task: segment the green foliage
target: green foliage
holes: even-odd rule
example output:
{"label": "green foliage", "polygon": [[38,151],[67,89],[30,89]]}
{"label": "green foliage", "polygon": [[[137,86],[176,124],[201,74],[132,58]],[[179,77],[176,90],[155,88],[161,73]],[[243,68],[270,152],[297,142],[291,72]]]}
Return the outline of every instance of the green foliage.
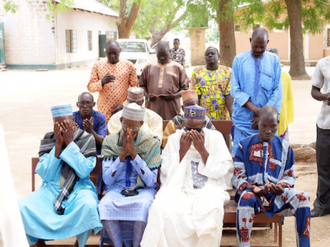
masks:
{"label": "green foliage", "polygon": [[206,31],[206,43],[210,43],[211,42],[215,43],[216,42],[220,42],[220,34],[218,29],[216,28],[210,28],[210,29]]}
{"label": "green foliage", "polygon": [[3,0],[4,4],[4,8],[6,12],[16,13],[17,7],[17,6],[13,1],[9,0]]}
{"label": "green foliage", "polygon": [[46,18],[49,22],[51,20],[51,16],[60,14],[61,12],[66,11],[64,12],[68,11],[68,9],[72,8],[73,5],[74,7],[74,0],[62,0],[59,2],[55,2],[51,0],[47,0],[48,7],[49,13],[46,14]]}
{"label": "green foliage", "polygon": [[[253,24],[262,23],[268,30],[279,29],[289,29],[289,22],[286,4],[284,0],[272,0],[268,2],[264,2],[261,0],[235,0],[238,11],[235,12],[235,23],[240,24],[242,30],[247,31]],[[313,0],[300,0],[301,8],[300,6],[301,11],[303,31],[304,33],[308,32],[313,34],[322,32],[324,26],[330,19],[330,6],[327,1]]]}

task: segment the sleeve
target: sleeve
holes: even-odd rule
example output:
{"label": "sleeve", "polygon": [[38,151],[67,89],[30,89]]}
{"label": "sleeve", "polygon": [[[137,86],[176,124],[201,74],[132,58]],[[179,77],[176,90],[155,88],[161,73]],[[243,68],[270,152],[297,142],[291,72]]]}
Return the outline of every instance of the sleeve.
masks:
{"label": "sleeve", "polygon": [[323,87],[324,83],[324,77],[322,71],[322,60],[320,60],[317,64],[314,72],[312,77],[311,84],[316,87],[321,89]]}
{"label": "sleeve", "polygon": [[55,156],[55,148],[56,150],[55,146],[51,151],[51,152],[47,154],[48,153],[43,154],[39,159],[35,172],[45,181],[50,181],[54,179],[54,178],[61,168],[62,167],[61,163],[61,159],[57,159]]}
{"label": "sleeve", "polygon": [[240,74],[239,60],[236,56],[233,62],[233,67],[231,77],[231,85],[230,94],[241,107],[249,100],[250,96],[244,92],[242,91],[240,83],[239,72]]}
{"label": "sleeve", "polygon": [[179,82],[180,86],[179,91],[181,91],[189,89],[189,80],[186,73],[186,71],[182,66],[182,69],[178,68],[179,70],[179,74],[180,74],[179,78]]}
{"label": "sleeve", "polygon": [[163,133],[162,144],[162,148],[164,149],[167,143],[169,136],[175,132],[175,125],[174,121],[170,120],[166,126],[166,127]]}
{"label": "sleeve", "polygon": [[242,144],[240,141],[239,148],[235,154],[234,163],[234,173],[232,181],[234,186],[237,190],[237,193],[240,197],[241,192],[245,189],[248,184],[249,184],[247,180],[246,170],[244,162],[244,155],[242,145]]}
{"label": "sleeve", "polygon": [[99,127],[97,131],[97,134],[103,136],[107,136],[108,132],[107,133],[107,128],[106,119],[104,114],[101,114],[103,115],[99,117],[100,121],[99,123]]}
{"label": "sleeve", "polygon": [[199,96],[200,95],[202,94],[199,83],[197,77],[197,72],[194,70],[193,69],[191,80],[191,88],[197,92]]}
{"label": "sleeve", "polygon": [[227,184],[228,188],[232,188],[231,182],[233,170],[233,165],[232,158],[227,148],[223,137],[221,133],[214,131],[210,131],[210,135],[216,135],[216,140],[214,144],[216,146],[208,149],[212,150],[215,147],[216,153],[209,152],[209,156],[205,165],[201,158],[202,165],[198,166],[198,171],[203,175],[213,179],[219,179],[224,178],[231,183]]}
{"label": "sleeve", "polygon": [[163,127],[162,118],[156,113],[152,113],[151,118],[151,126],[149,126],[150,129],[153,135],[158,137],[161,143],[163,136]]}
{"label": "sleeve", "polygon": [[276,57],[275,76],[274,80],[273,81],[273,89],[272,94],[269,100],[266,105],[271,105],[275,107],[278,111],[279,115],[280,114],[282,102],[283,95],[282,82],[282,74],[281,70],[280,61],[278,57]]}
{"label": "sleeve", "polygon": [[108,129],[110,134],[115,132],[119,130],[120,128],[121,130],[121,124],[120,119],[121,113],[122,111],[119,112],[114,114],[110,119],[108,123]]}
{"label": "sleeve", "polygon": [[294,183],[296,179],[294,164],[294,155],[293,151],[291,147],[288,148],[288,153],[285,167],[284,171],[283,176],[278,182],[277,184],[281,184],[285,187],[291,188],[294,187]]}
{"label": "sleeve", "polygon": [[182,60],[181,64],[184,66],[185,66],[185,51],[186,50],[182,49]]}
{"label": "sleeve", "polygon": [[138,83],[139,85],[136,72],[135,68],[133,64],[130,64],[129,80],[129,83],[130,87],[138,87]]}
{"label": "sleeve", "polygon": [[226,96],[229,95],[230,95],[231,84],[231,80],[232,72],[230,68],[228,68],[228,70],[226,74],[226,89],[224,93]]}
{"label": "sleeve", "polygon": [[131,163],[136,172],[138,173],[141,178],[148,187],[152,187],[156,182],[157,184],[157,179],[158,169],[156,169],[150,170],[147,165],[145,161],[141,159],[139,155],[137,155],[134,160],[131,160]]}
{"label": "sleeve", "polygon": [[103,78],[99,78],[98,69],[98,65],[96,62],[93,67],[91,73],[90,79],[88,84],[87,87],[89,92],[93,93],[95,92],[102,91],[103,87],[102,86],[101,79]]}
{"label": "sleeve", "polygon": [[147,64],[143,70],[141,74],[139,82],[139,86],[144,89],[146,95],[147,93],[148,95],[147,81],[148,77],[148,73],[150,65],[151,64]]}
{"label": "sleeve", "polygon": [[88,178],[91,172],[94,168],[96,164],[96,158],[95,156],[87,157],[87,159],[84,155],[80,153],[80,149],[79,148],[74,142],[71,142],[63,151],[60,155],[60,158],[64,161],[74,169],[78,177],[83,178]]}
{"label": "sleeve", "polygon": [[118,156],[116,160],[113,160],[113,158],[112,158],[108,160],[107,159],[103,159],[102,164],[102,170],[103,174],[102,177],[105,184],[109,186],[115,183],[120,173],[121,174],[123,172],[124,166],[124,162],[120,162],[120,160]]}

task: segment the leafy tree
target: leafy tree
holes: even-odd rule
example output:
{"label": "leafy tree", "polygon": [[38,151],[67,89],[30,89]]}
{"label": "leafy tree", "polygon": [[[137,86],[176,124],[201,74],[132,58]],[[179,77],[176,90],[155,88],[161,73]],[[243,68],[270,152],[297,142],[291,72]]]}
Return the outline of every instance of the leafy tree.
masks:
{"label": "leafy tree", "polygon": [[9,12],[16,13],[17,7],[17,5],[11,0],[2,0],[2,1],[4,4],[4,8],[6,12]]}
{"label": "leafy tree", "polygon": [[303,51],[303,33],[307,33],[314,34],[323,32],[323,28],[327,21],[330,20],[330,6],[327,1],[313,0],[272,0],[266,3],[265,3],[260,0],[245,0],[246,5],[236,12],[236,21],[240,24],[242,28],[246,30],[249,25],[256,23],[263,23],[270,31],[274,28],[281,29],[283,28],[290,29],[290,45],[291,49],[290,54],[290,74],[293,79],[308,79],[310,78],[306,72],[305,67],[305,63]]}

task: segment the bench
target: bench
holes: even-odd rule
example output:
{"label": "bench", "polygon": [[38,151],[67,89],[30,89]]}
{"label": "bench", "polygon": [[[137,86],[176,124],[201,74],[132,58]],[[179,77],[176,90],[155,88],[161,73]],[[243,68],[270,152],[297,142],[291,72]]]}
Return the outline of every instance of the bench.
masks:
{"label": "bench", "polygon": [[[282,247],[282,217],[277,215],[270,217],[263,213],[260,213],[255,216],[254,221],[254,227],[269,227],[274,228],[274,242],[278,242],[277,246]],[[231,198],[230,202],[225,207],[225,212],[223,221],[224,227],[236,227],[236,215],[237,205],[233,198],[235,190],[231,190],[233,191],[229,191]],[[215,128],[223,134],[230,134],[232,124],[232,120],[221,120],[219,121],[212,121]],[[102,156],[98,155],[96,164],[95,168],[91,171],[91,177],[95,177],[99,174],[102,174],[102,164],[101,157]],[[35,170],[38,163],[39,159],[38,157],[33,157],[32,160],[32,191],[36,190],[35,189]],[[72,245],[64,245],[56,244],[54,245],[48,245],[46,246],[59,247],[72,247]],[[167,121],[163,121],[163,131],[169,121],[165,120]],[[86,247],[96,247],[99,245],[86,245]],[[230,245],[226,247],[232,246],[236,246],[234,245]]]}

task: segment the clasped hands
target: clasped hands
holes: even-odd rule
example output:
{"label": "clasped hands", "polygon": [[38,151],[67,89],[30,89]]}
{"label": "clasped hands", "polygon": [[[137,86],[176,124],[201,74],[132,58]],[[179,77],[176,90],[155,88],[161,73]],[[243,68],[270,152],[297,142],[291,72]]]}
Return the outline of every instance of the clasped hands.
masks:
{"label": "clasped hands", "polygon": [[270,183],[265,185],[261,188],[254,186],[252,187],[252,191],[256,196],[260,197],[264,196],[270,192],[272,194],[277,196],[278,195],[282,195],[284,191],[284,187],[280,184],[279,184]]}
{"label": "clasped hands", "polygon": [[205,142],[204,138],[204,134],[200,133],[197,131],[193,129],[189,131],[184,133],[183,133],[180,139],[180,156],[182,156],[183,157],[187,152],[190,148],[192,142],[193,143],[195,148],[200,154],[205,151],[206,151],[204,143]]}
{"label": "clasped hands", "polygon": [[169,94],[161,94],[157,95],[153,94],[149,94],[149,101],[154,101],[158,98],[164,100],[171,100],[176,98],[177,94],[173,93],[171,90],[167,90],[167,93]]}
{"label": "clasped hands", "polygon": [[133,160],[134,160],[137,154],[134,145],[134,141],[136,137],[137,134],[133,134],[133,133],[132,129],[128,128],[122,131],[125,132],[122,134],[123,142],[123,149],[119,157],[120,158],[120,162],[124,162],[126,157],[128,153],[130,154]]}
{"label": "clasped hands", "polygon": [[63,144],[63,143],[67,146],[73,141],[73,137],[74,129],[73,125],[68,121],[64,120],[63,122],[59,123],[60,122],[55,122],[54,125],[54,130],[55,146],[60,149],[62,148]]}

